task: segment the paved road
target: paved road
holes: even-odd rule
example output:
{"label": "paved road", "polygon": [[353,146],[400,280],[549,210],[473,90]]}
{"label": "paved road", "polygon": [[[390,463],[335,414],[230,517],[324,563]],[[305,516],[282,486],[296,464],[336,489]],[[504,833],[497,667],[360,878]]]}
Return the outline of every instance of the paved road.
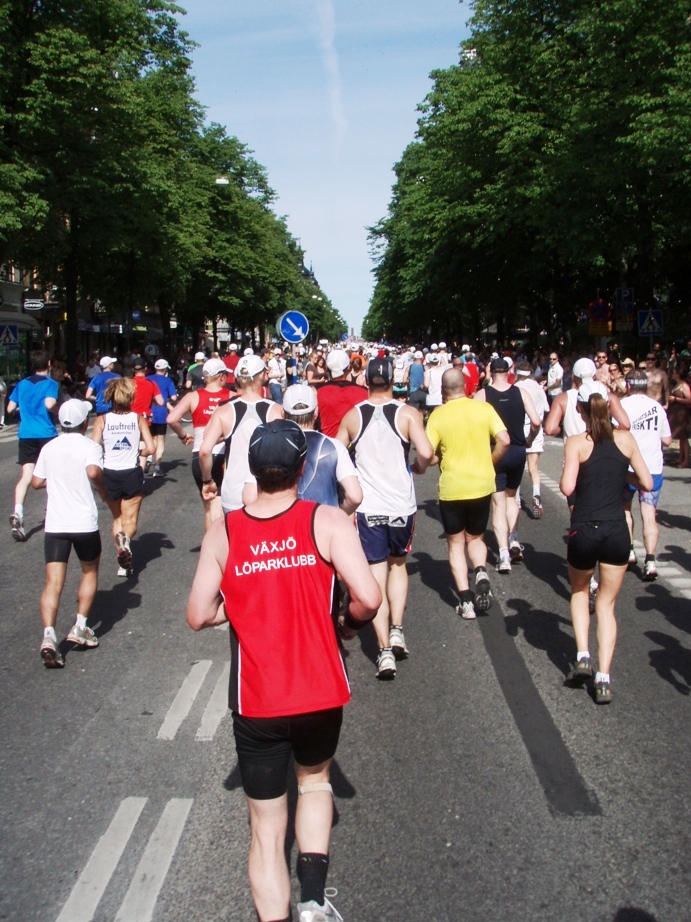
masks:
{"label": "paved road", "polygon": [[[393,684],[374,680],[374,642],[369,630],[349,646],[348,664],[355,697],[347,713],[334,776],[338,821],[333,836],[331,884],[341,891],[335,901],[347,922],[476,921],[687,922],[691,903],[688,788],[691,596],[691,473],[669,469],[663,495],[660,581],[650,585],[629,573],[618,605],[620,635],[613,671],[614,703],[598,709],[586,693],[561,686],[574,648],[569,620],[564,538],[568,515],[556,488],[561,459],[559,443],[550,442],[546,456],[545,517],[539,522],[520,517],[527,559],[506,578],[491,574],[496,600],[486,617],[466,623],[456,617],[435,498],[436,474],[418,478],[419,520],[413,553],[406,633],[412,653]],[[4,831],[0,843],[0,919],[15,922],[255,922],[246,881],[247,824],[225,708],[228,632],[216,629],[196,635],[184,624],[184,607],[197,557],[203,519],[184,448],[171,439],[166,481],[151,481],[134,546],[136,577],[118,580],[113,551],[106,552],[92,621],[102,641],[98,650],[68,652],[64,671],[45,671],[39,659],[43,497],[32,493],[26,508],[30,541],[18,546],[3,532],[1,726]],[[0,489],[7,514],[11,511],[15,447],[12,431],[0,433]],[[64,594],[57,634],[66,635],[74,613],[76,563]],[[102,533],[109,531],[108,512],[103,510]]]}

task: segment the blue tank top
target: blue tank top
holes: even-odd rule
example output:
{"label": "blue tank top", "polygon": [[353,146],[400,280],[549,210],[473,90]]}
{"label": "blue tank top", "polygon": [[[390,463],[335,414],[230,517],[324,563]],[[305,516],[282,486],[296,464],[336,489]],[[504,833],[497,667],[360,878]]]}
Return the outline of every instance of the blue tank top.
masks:
{"label": "blue tank top", "polygon": [[423,386],[424,380],[424,367],[422,364],[414,363],[409,367],[409,389],[411,393],[418,390]]}
{"label": "blue tank top", "polygon": [[304,470],[298,485],[298,498],[336,507],[339,505],[336,472],[338,459],[336,446],[328,437],[321,433],[313,430],[306,430],[304,434],[307,442],[307,452]]}

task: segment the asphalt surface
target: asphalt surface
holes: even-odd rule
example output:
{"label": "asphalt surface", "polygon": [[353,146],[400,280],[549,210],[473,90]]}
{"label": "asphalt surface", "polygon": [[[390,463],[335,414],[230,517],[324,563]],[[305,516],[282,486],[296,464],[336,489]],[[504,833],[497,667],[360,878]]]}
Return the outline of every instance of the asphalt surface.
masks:
{"label": "asphalt surface", "polygon": [[[329,883],[340,890],[334,902],[347,922],[471,921],[684,922],[691,918],[690,801],[688,793],[691,596],[691,472],[667,468],[659,514],[661,579],[644,584],[638,570],[628,574],[618,603],[619,637],[612,673],[614,702],[597,707],[586,690],[565,689],[562,682],[574,654],[565,559],[567,509],[556,489],[562,459],[559,442],[547,440],[543,520],[519,519],[526,560],[505,577],[490,573],[495,600],[487,615],[469,623],[457,618],[436,498],[436,472],[417,478],[419,515],[410,565],[410,591],[405,627],[411,654],[392,683],[375,680],[373,635],[369,629],[347,647],[352,692],[333,774],[337,819],[333,834]],[[0,433],[0,489],[6,514],[0,582],[4,614],[0,620],[3,835],[0,840],[0,919],[15,922],[256,922],[246,877],[247,821],[224,704],[228,650],[227,630],[192,633],[183,615],[202,534],[202,509],[189,468],[189,450],[169,437],[164,479],[150,481],[134,545],[135,577],[118,579],[107,508],[100,513],[104,547],[99,590],[90,622],[101,639],[98,650],[66,650],[65,670],[47,670],[41,665],[39,600],[43,582],[43,494],[31,493],[26,505],[27,543],[14,543],[7,524],[17,475],[14,427]],[[72,560],[58,620],[58,637],[65,638],[74,618],[78,565]]]}

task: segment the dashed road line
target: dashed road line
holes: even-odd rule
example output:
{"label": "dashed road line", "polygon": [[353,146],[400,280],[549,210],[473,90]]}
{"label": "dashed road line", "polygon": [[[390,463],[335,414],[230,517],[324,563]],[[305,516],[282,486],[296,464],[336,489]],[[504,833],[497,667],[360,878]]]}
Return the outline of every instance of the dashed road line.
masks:
{"label": "dashed road line", "polygon": [[150,838],[126,895],[116,917],[114,922],[149,922],[152,918],[158,896],[165,880],[187,820],[193,800],[174,798],[168,802],[158,823]]}
{"label": "dashed road line", "polygon": [[212,664],[212,661],[199,661],[193,665],[188,676],[183,683],[166,716],[157,734],[157,738],[163,740],[170,740],[174,739],[182,723],[188,715],[196,697]]}
{"label": "dashed road line", "polygon": [[108,828],[97,844],[90,858],[75,885],[56,922],[91,922],[108,883],[118,864],[147,800],[143,797],[127,797],[120,805]]}
{"label": "dashed road line", "polygon": [[228,714],[228,688],[230,672],[230,663],[226,662],[217,681],[204,713],[195,737],[195,741],[212,741],[217,730],[222,720]]}

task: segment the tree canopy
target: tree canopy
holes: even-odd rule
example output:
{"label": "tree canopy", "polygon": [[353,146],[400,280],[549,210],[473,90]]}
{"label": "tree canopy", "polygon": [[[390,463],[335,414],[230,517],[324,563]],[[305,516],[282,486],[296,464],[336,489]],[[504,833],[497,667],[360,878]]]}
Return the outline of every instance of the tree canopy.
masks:
{"label": "tree canopy", "polygon": [[[190,58],[193,42],[178,24],[179,6],[164,0],[8,0],[0,8],[0,46],[3,52],[0,87],[0,262],[10,261],[35,271],[42,286],[52,285],[67,311],[68,353],[75,350],[78,299],[98,299],[115,312],[158,303],[164,323],[173,311],[193,327],[219,316],[241,329],[272,322],[283,309],[302,297],[302,252],[273,208],[274,197],[265,172],[242,143],[219,125],[205,126],[203,107],[195,100]],[[345,324],[332,308],[331,324],[345,330]]]}
{"label": "tree canopy", "polygon": [[682,317],[690,299],[686,194],[691,179],[689,144],[691,140],[691,22],[686,4],[676,0],[502,0],[476,0],[469,39],[463,43],[459,65],[433,73],[433,89],[422,105],[417,135],[396,166],[396,180],[387,216],[370,230],[377,283],[364,329],[369,336],[472,338],[496,323],[499,338],[526,324],[534,338],[540,330],[569,336],[590,301],[600,294],[612,300],[617,287],[634,287],[638,308],[664,305]]}

